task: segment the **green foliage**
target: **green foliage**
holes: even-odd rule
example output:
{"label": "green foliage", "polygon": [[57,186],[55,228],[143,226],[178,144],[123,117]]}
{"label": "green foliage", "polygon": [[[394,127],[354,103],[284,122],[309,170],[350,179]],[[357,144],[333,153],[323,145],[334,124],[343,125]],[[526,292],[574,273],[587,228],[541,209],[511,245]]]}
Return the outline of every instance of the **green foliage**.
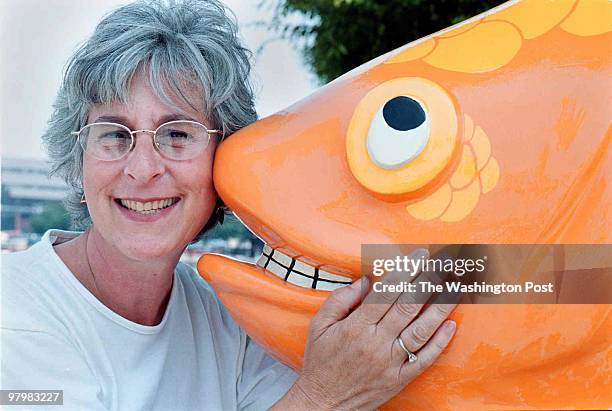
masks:
{"label": "green foliage", "polygon": [[[276,8],[272,26],[284,36],[289,38],[301,47],[307,63],[322,82],[326,83],[360,65],[389,51],[466,19],[502,3],[504,0],[283,0]],[[303,18],[296,19],[296,13]]]}
{"label": "green foliage", "polygon": [[33,232],[40,234],[42,234],[49,229],[55,229],[68,230],[71,228],[70,223],[70,219],[65,209],[61,203],[54,201],[46,204],[41,214],[33,216],[30,221],[30,227]]}

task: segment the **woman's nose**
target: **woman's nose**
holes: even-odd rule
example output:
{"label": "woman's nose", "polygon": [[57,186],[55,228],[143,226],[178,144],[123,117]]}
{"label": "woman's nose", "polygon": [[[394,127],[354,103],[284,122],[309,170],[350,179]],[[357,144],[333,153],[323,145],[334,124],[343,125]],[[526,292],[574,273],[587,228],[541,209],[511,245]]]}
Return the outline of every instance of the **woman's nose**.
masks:
{"label": "woman's nose", "polygon": [[141,183],[147,183],[161,176],[165,171],[165,164],[164,160],[154,146],[153,134],[146,132],[139,132],[134,134],[134,146],[130,153],[128,153],[127,162],[124,169],[124,173],[129,177]]}

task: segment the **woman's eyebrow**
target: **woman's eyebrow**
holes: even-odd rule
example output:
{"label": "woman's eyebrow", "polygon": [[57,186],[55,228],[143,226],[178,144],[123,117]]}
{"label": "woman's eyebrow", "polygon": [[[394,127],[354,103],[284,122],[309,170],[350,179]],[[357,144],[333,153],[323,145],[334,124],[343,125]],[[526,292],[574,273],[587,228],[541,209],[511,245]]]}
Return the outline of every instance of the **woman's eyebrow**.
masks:
{"label": "woman's eyebrow", "polygon": [[179,114],[169,114],[171,115],[166,115],[162,117],[158,120],[158,124],[162,124],[167,122],[181,120],[186,120],[190,121],[199,122],[199,121],[195,119],[185,115]]}
{"label": "woman's eyebrow", "polygon": [[[97,118],[94,122],[109,122],[121,124],[129,127],[130,121],[126,117],[113,115],[104,115]],[[157,122],[157,126],[171,121],[184,120],[199,122],[199,121],[191,117],[185,115],[179,114],[170,114],[162,116]]]}
{"label": "woman's eyebrow", "polygon": [[129,122],[125,117],[121,116],[107,115],[103,115],[94,120],[94,123],[103,122],[109,122],[121,124],[127,126]]}

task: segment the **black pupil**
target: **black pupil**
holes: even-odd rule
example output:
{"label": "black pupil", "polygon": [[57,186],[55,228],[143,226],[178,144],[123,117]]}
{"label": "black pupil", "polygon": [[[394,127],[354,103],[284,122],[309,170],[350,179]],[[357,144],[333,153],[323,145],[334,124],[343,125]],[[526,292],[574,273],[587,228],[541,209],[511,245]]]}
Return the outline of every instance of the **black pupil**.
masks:
{"label": "black pupil", "polygon": [[404,96],[398,96],[388,101],[383,108],[383,116],[387,124],[391,127],[399,131],[407,131],[418,127],[425,121],[426,117],[424,110],[419,103],[411,98]]}
{"label": "black pupil", "polygon": [[176,130],[172,130],[168,133],[170,137],[177,139],[187,138],[187,133],[180,131]]}

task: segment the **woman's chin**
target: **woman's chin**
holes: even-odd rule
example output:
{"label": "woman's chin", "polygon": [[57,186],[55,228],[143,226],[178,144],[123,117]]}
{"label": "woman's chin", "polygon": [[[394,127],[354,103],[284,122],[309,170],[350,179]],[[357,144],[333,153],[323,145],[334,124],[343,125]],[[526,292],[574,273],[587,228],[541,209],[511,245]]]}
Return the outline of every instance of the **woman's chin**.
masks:
{"label": "woman's chin", "polygon": [[181,240],[177,238],[172,238],[169,232],[164,235],[157,235],[147,234],[143,235],[133,234],[135,235],[127,234],[122,238],[116,239],[113,243],[119,250],[123,254],[130,259],[144,262],[149,261],[163,259],[174,258],[178,257],[182,253],[185,246]]}

